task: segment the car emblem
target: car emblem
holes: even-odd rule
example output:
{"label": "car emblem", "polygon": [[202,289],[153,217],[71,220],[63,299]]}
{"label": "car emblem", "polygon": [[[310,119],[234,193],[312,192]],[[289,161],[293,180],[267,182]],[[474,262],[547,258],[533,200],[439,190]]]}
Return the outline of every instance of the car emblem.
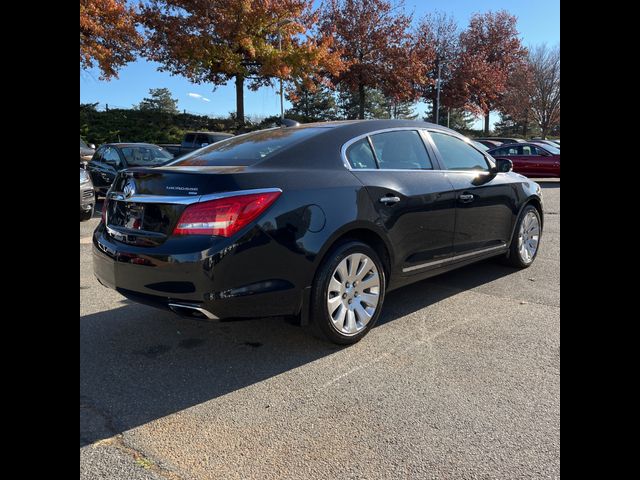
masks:
{"label": "car emblem", "polygon": [[132,178],[128,179],[124,186],[123,191],[125,198],[129,198],[130,197],[136,193],[135,184],[134,180]]}

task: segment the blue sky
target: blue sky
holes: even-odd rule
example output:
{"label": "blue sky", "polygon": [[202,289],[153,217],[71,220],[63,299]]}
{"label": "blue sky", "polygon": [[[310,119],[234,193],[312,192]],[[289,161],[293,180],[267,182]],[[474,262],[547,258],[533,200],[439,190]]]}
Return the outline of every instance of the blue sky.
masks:
{"label": "blue sky", "polygon": [[[225,116],[230,112],[235,111],[235,87],[233,83],[217,87],[207,84],[196,85],[179,76],[157,71],[157,64],[140,59],[119,70],[119,79],[108,81],[98,81],[99,71],[80,71],[80,103],[98,102],[114,106],[128,108],[138,103],[147,95],[150,88],[168,88],[178,100],[178,107],[195,113]],[[518,30],[525,46],[543,43],[555,45],[560,43],[560,13],[559,0],[409,0],[405,0],[405,11],[414,13],[414,21],[429,12],[442,11],[453,15],[460,27],[466,26],[471,15],[475,13],[505,9],[518,17]],[[255,92],[245,90],[245,112],[247,116],[266,116],[279,114],[279,99],[276,88],[262,88]],[[417,110],[423,116],[426,105],[419,103]],[[491,119],[492,123],[498,119],[498,114],[492,114]],[[285,109],[289,105],[285,100]],[[477,127],[482,123],[479,119]]]}

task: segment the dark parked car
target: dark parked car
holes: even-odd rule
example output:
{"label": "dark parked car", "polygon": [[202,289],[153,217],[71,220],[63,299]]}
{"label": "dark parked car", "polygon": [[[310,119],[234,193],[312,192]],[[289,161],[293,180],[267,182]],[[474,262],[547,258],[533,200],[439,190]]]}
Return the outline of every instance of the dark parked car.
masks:
{"label": "dark parked car", "polygon": [[491,148],[482,143],[474,140],[471,140],[471,142],[475,147],[484,152],[488,151]]}
{"label": "dark parked car", "polygon": [[89,220],[93,216],[95,201],[94,191],[90,176],[86,169],[80,168],[80,221],[84,221]]}
{"label": "dark parked car", "polygon": [[518,144],[503,145],[495,149],[489,150],[488,153],[497,159],[507,159],[512,161],[514,171],[528,177],[560,177],[560,152],[559,148],[544,144],[534,143],[516,143]]}
{"label": "dark parked car", "polygon": [[481,141],[487,140],[491,141],[500,142],[500,144],[505,144],[518,143],[525,142],[525,140],[517,138],[507,137],[485,137],[481,138],[478,138],[474,140]]}
{"label": "dark parked car", "polygon": [[387,291],[490,257],[498,256],[517,268],[529,267],[536,257],[543,226],[541,189],[538,184],[510,171],[511,161],[495,161],[471,145],[468,139],[447,128],[423,122],[396,120],[366,120],[309,124],[251,132],[208,147],[162,167],[129,169],[119,172],[105,202],[105,216],[93,234],[94,272],[100,282],[132,300],[203,319],[300,315],[301,321],[334,342],[344,344],[357,342],[377,323]]}
{"label": "dark parked car", "polygon": [[555,141],[540,139],[533,139],[532,138],[531,143],[539,144],[543,146],[543,147],[547,145],[554,147],[558,149],[560,148],[560,147],[559,143],[553,142]]}
{"label": "dark parked car", "polygon": [[163,147],[177,158],[196,150],[209,145],[234,136],[233,134],[220,132],[187,132],[180,144],[160,144],[159,146]]}
{"label": "dark parked car", "polygon": [[475,139],[473,140],[484,145],[488,148],[494,148],[500,146],[504,142],[502,142],[495,140]]}
{"label": "dark parked car", "polygon": [[85,168],[88,161],[90,161],[95,152],[95,145],[91,144],[87,144],[80,136],[80,167]]}
{"label": "dark parked car", "polygon": [[123,170],[129,167],[136,167],[147,166],[152,167],[162,165],[170,161],[175,157],[161,147],[152,144],[140,143],[108,143],[100,146],[93,156],[91,160],[87,165],[87,169],[91,176],[96,193],[101,196],[105,195],[119,171]]}

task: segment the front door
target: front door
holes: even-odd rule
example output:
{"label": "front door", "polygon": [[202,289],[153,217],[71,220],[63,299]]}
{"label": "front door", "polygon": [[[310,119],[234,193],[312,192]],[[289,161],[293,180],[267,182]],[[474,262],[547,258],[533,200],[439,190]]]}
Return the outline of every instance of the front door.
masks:
{"label": "front door", "polygon": [[402,274],[422,273],[424,264],[437,264],[439,260],[452,256],[455,214],[455,198],[445,172],[437,171],[437,164],[433,160],[421,132],[415,129],[399,129],[372,134],[354,142],[345,151],[354,175],[366,186],[381,224],[386,231],[402,266]]}
{"label": "front door", "polygon": [[460,138],[441,131],[430,131],[429,134],[437,151],[440,162],[446,170],[448,179],[453,186],[456,196],[456,211],[454,245],[454,255],[466,258],[476,254],[480,255],[505,250],[510,239],[514,218],[514,211],[516,203],[515,192],[509,177],[504,174],[490,172],[491,165],[482,152]]}

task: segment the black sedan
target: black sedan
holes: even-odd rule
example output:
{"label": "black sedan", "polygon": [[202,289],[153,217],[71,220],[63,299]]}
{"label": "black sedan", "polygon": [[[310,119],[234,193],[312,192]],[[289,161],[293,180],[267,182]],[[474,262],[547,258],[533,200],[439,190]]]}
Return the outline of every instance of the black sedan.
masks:
{"label": "black sedan", "polygon": [[105,195],[119,171],[123,170],[130,167],[151,167],[165,164],[173,159],[173,155],[168,152],[163,148],[156,145],[144,143],[108,143],[100,146],[96,151],[86,167],[90,174],[97,195]]}
{"label": "black sedan", "polygon": [[161,167],[128,169],[119,173],[106,198],[103,219],[93,234],[94,271],[100,282],[133,300],[201,319],[278,316],[300,316],[301,322],[335,343],[356,343],[375,325],[388,291],[490,257],[499,257],[516,268],[529,267],[537,255],[543,224],[541,189],[537,183],[512,172],[510,160],[497,161],[473,146],[469,140],[450,129],[423,122],[396,120],[367,120],[309,124],[258,131],[221,141]]}

